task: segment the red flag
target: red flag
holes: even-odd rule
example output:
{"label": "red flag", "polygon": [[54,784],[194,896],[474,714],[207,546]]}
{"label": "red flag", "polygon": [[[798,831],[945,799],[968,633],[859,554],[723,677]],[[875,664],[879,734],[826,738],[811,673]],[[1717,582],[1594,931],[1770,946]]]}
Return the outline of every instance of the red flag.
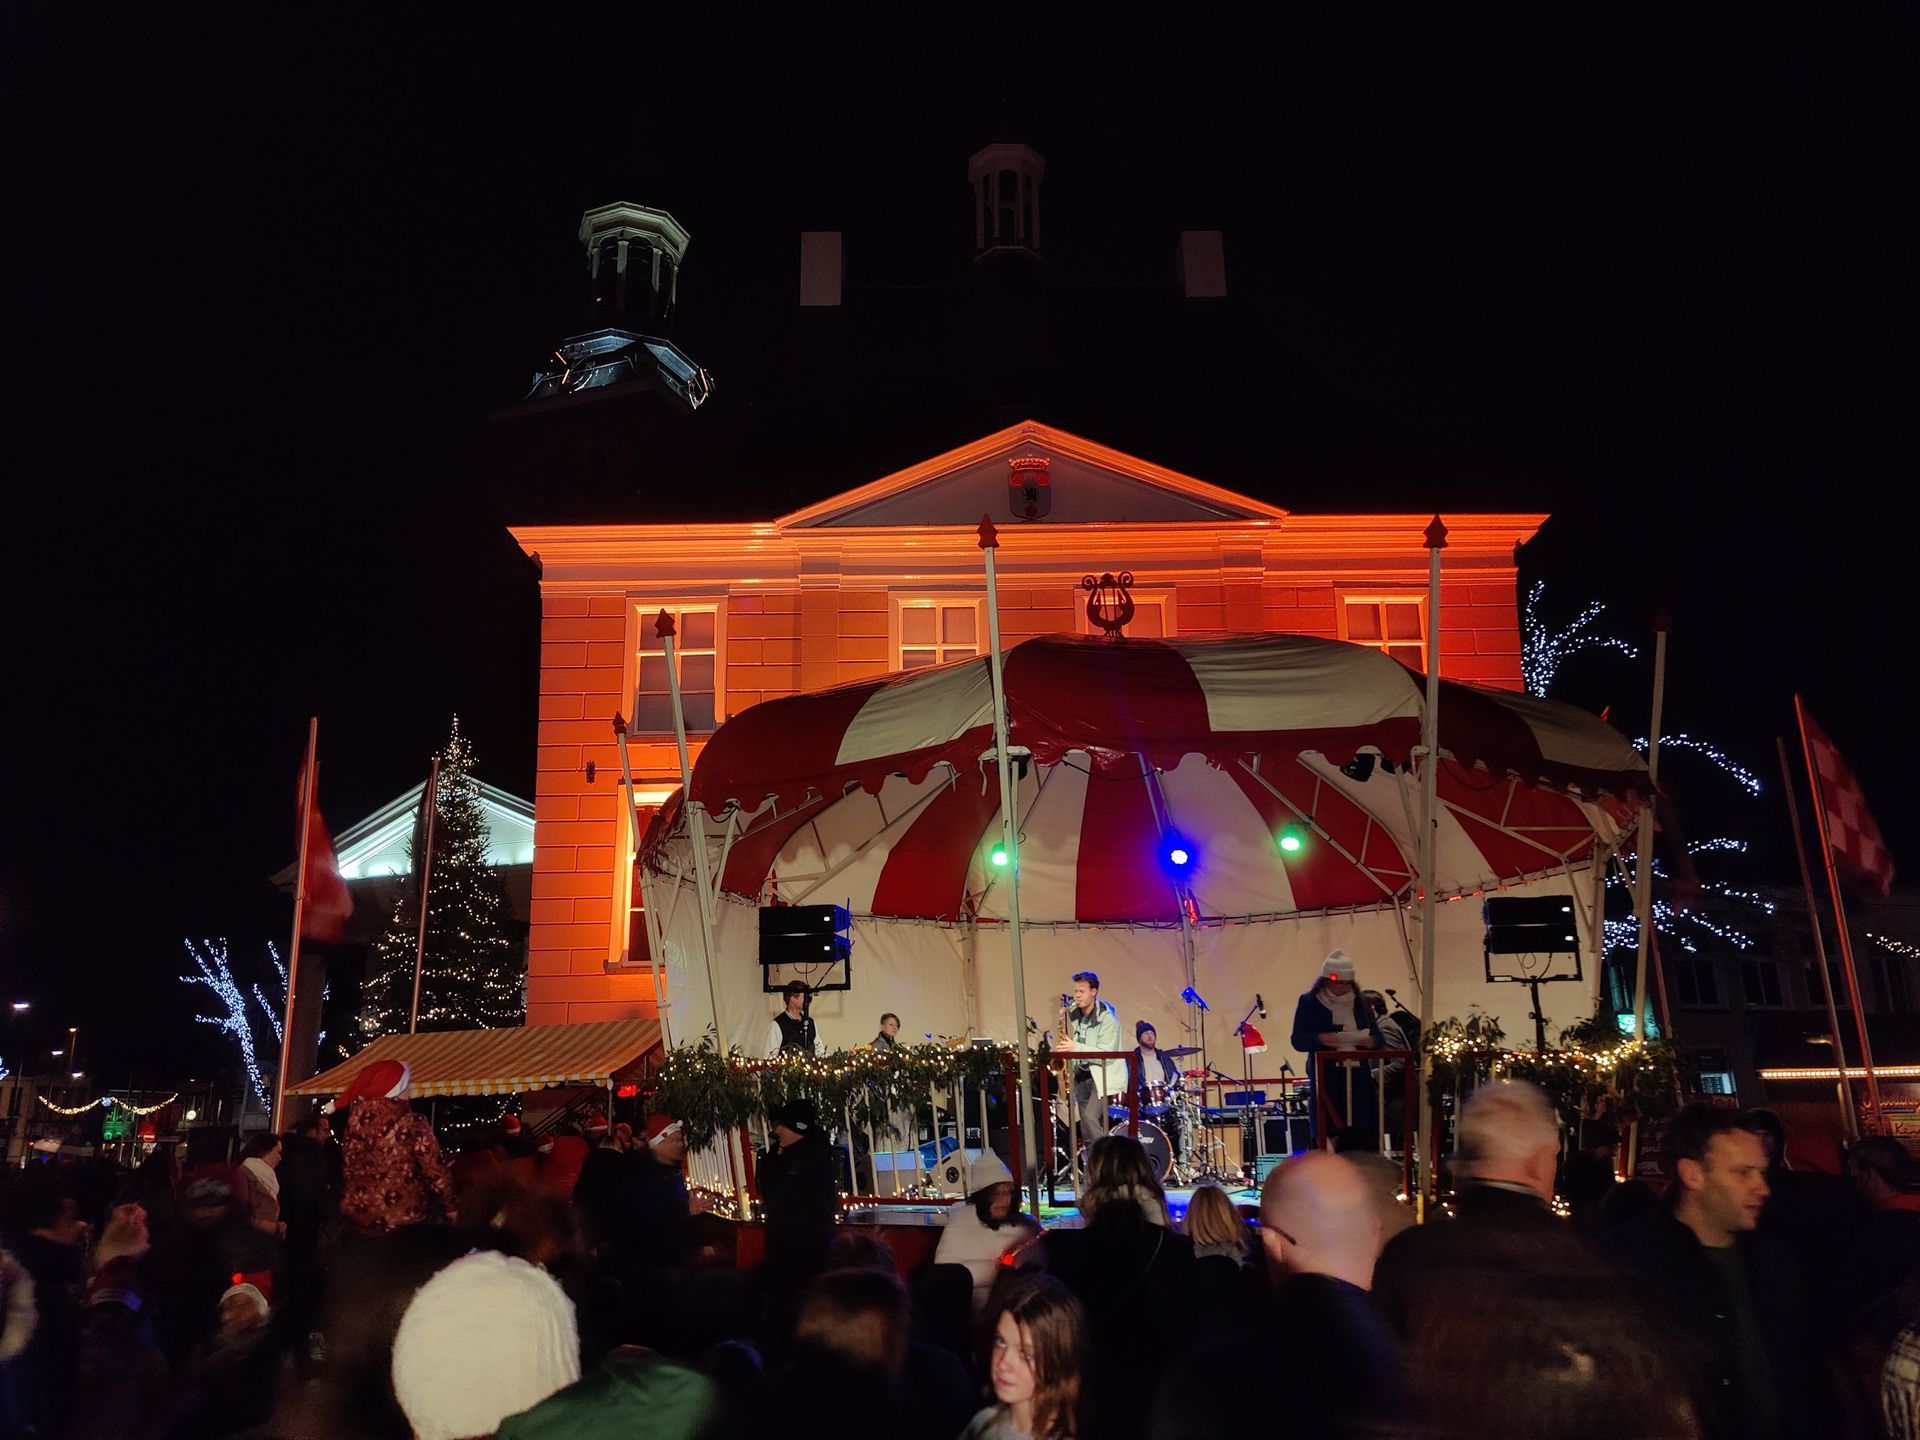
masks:
{"label": "red flag", "polygon": [[1860,787],[1834,745],[1801,706],[1801,712],[1809,753],[1816,778],[1816,793],[1837,867],[1866,895],[1883,900],[1889,895],[1894,873],[1893,863],[1878,827],[1867,806]]}
{"label": "red flag", "polygon": [[[339,871],[333,845],[315,798],[307,806],[306,863],[300,886],[304,896],[300,930],[302,937],[335,942],[345,939],[345,923],[352,910],[351,896]],[[299,795],[307,795],[304,771]]]}

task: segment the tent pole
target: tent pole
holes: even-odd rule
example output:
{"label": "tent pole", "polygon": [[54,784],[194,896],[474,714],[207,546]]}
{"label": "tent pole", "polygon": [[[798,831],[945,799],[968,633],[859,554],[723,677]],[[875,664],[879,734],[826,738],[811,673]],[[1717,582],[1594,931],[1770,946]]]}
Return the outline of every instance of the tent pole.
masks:
{"label": "tent pole", "polygon": [[714,976],[713,896],[709,881],[704,811],[697,809],[691,794],[691,770],[675,649],[675,625],[670,615],[662,608],[655,622],[655,634],[661,639],[669,684],[682,787],[682,801],[693,852],[701,925],[700,934],[717,1049],[723,1056],[728,1049],[719,1014]]}
{"label": "tent pole", "polygon": [[1651,883],[1654,830],[1653,796],[1657,791],[1657,773],[1664,695],[1668,622],[1664,614],[1655,618],[1655,655],[1648,757],[1648,794],[1638,817],[1635,872],[1635,901],[1637,945],[1634,999],[1634,1040],[1645,1040],[1646,1012],[1646,986],[1652,923]]}
{"label": "tent pole", "polygon": [[[1433,1034],[1436,976],[1437,783],[1439,762],[1438,725],[1440,654],[1441,551],[1446,545],[1446,529],[1437,513],[1423,535],[1429,554],[1429,586],[1426,645],[1426,697],[1422,720],[1421,813],[1419,860],[1421,875],[1421,1036]],[[1414,1198],[1417,1219],[1425,1220],[1425,1199],[1430,1177],[1436,1174],[1431,1106],[1421,1105],[1419,1117],[1419,1181]]]}
{"label": "tent pole", "polygon": [[[1031,1067],[1026,1038],[1026,997],[1019,902],[1019,854],[1012,772],[998,610],[996,561],[997,531],[985,513],[979,527],[979,543],[984,556],[996,751],[999,777],[1002,841],[1008,861],[1008,928],[1015,1008],[1012,1042],[1017,1056],[1020,1094],[1012,1103],[1022,1107],[1031,1091]],[[1021,1126],[1025,1174],[1031,1177],[1032,1213],[1040,1214],[1038,1170],[1031,1125]]]}

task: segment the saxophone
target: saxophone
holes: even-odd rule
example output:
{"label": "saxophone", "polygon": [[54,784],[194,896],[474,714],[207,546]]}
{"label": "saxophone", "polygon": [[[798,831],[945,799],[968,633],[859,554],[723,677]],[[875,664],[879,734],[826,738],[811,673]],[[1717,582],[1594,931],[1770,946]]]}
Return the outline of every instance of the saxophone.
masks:
{"label": "saxophone", "polygon": [[1057,1027],[1058,1039],[1066,1041],[1071,1041],[1071,1023],[1072,997],[1066,994],[1061,994],[1062,1002]]}

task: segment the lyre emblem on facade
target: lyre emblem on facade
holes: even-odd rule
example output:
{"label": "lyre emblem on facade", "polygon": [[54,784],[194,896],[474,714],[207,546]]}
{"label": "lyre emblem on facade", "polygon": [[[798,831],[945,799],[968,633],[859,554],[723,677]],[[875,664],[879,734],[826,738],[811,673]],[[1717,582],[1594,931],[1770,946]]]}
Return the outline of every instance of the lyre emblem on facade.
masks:
{"label": "lyre emblem on facade", "polygon": [[1116,578],[1112,572],[1105,572],[1097,578],[1090,574],[1084,576],[1081,585],[1088,593],[1086,611],[1089,621],[1103,631],[1107,639],[1121,638],[1125,626],[1133,619],[1136,608],[1129,589],[1135,579],[1130,571],[1124,571]]}
{"label": "lyre emblem on facade", "polygon": [[1028,520],[1044,518],[1050,513],[1052,500],[1048,457],[1043,455],[1022,455],[1009,458],[1009,502],[1011,513],[1018,518]]}

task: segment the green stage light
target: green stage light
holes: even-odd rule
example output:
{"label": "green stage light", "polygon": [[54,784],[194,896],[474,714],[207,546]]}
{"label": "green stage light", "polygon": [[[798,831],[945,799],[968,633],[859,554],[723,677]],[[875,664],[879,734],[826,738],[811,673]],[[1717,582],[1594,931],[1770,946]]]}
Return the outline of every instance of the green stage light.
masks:
{"label": "green stage light", "polygon": [[1304,840],[1301,834],[1297,829],[1290,827],[1281,832],[1278,838],[1278,845],[1281,850],[1289,854],[1298,852],[1304,847]]}
{"label": "green stage light", "polygon": [[1009,859],[1004,842],[995,842],[991,849],[989,858],[994,867],[1003,868],[1008,865]]}

